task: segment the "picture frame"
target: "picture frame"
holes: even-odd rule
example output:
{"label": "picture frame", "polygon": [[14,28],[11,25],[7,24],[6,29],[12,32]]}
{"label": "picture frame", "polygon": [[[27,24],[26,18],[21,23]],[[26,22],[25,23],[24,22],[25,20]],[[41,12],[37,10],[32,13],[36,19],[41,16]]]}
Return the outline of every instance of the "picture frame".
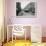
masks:
{"label": "picture frame", "polygon": [[37,15],[37,1],[35,0],[16,0],[16,18],[30,18],[38,16]]}

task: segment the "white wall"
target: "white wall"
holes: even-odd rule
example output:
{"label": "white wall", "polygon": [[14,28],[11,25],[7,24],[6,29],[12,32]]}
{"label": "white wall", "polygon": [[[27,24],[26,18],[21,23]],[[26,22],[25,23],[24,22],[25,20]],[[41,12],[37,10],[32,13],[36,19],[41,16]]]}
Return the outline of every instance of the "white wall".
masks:
{"label": "white wall", "polygon": [[[3,37],[1,35],[3,35],[3,33],[1,33],[3,31],[1,29],[3,29],[2,25],[3,27],[3,0],[0,0],[0,42],[1,41]],[[2,38],[1,39],[1,37],[2,37]]]}
{"label": "white wall", "polygon": [[[16,2],[15,4],[16,0],[7,0],[6,7],[7,5],[7,11],[6,9],[7,13],[7,18],[6,22],[7,20],[8,24],[39,24],[43,26],[41,27],[45,27],[45,29],[43,29],[43,37],[46,37],[46,4],[46,0],[37,0],[37,14],[35,18],[16,18]],[[8,18],[10,16],[11,19]],[[44,34],[44,32],[45,32],[45,33]]]}

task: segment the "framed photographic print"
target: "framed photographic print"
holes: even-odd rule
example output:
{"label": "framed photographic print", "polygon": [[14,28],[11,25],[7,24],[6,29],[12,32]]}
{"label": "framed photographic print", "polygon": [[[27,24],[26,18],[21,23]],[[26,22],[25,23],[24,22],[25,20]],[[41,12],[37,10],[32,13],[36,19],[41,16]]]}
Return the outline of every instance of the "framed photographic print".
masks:
{"label": "framed photographic print", "polygon": [[32,17],[36,17],[37,9],[37,1],[35,0],[16,0],[16,17],[21,18],[25,17],[24,18]]}

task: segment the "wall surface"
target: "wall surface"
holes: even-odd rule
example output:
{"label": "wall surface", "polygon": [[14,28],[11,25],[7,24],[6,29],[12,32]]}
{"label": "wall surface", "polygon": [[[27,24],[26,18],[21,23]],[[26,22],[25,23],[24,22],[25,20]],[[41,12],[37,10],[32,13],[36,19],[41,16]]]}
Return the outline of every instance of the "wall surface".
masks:
{"label": "wall surface", "polygon": [[[2,28],[4,28],[2,27],[3,26],[3,0],[0,0],[0,42],[3,37],[2,36],[3,36],[3,33],[1,33],[4,30],[1,31]],[[2,37],[2,38],[1,38]]]}
{"label": "wall surface", "polygon": [[[10,24],[38,24],[42,25],[42,27],[43,37],[46,37],[46,0],[37,0],[37,14],[35,18],[16,18],[16,2],[15,4],[16,0],[7,0],[6,3],[7,1],[6,5],[7,11],[6,9],[7,13],[7,23]],[[9,18],[10,16],[10,20]]]}

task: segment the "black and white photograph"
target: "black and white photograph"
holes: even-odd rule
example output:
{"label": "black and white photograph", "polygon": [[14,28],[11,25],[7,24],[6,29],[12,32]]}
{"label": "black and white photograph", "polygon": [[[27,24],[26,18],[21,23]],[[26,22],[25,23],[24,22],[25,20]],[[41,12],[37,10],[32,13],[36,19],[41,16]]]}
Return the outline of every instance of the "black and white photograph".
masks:
{"label": "black and white photograph", "polygon": [[36,15],[36,8],[37,10],[36,6],[36,2],[32,1],[27,2],[29,1],[17,1],[16,4],[16,16],[19,17],[35,17]]}

